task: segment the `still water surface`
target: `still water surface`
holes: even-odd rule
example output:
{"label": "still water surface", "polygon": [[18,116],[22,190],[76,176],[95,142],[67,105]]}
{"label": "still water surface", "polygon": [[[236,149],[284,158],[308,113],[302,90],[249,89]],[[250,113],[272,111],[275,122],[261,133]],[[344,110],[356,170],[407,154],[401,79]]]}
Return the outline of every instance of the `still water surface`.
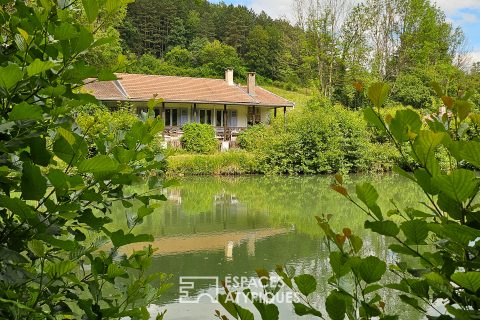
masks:
{"label": "still water surface", "polygon": [[[195,319],[214,319],[214,311],[218,309],[225,313],[219,304],[213,303],[203,295],[199,303],[189,304],[179,303],[179,276],[204,277],[255,277],[255,269],[262,268],[273,271],[276,265],[292,266],[300,273],[309,272],[317,277],[319,284],[313,302],[321,309],[328,290],[327,279],[332,275],[322,232],[316,223],[314,215],[333,214],[332,225],[338,230],[348,226],[364,239],[364,254],[373,254],[388,263],[395,259],[382,237],[373,235],[362,228],[365,218],[364,214],[328,187],[333,179],[325,176],[303,177],[275,177],[249,176],[232,178],[218,177],[191,177],[180,180],[178,186],[166,190],[167,201],[160,206],[136,231],[155,235],[154,247],[158,248],[151,271],[173,274],[173,286],[151,311],[167,309],[166,320]],[[350,187],[353,193],[355,183],[362,181],[371,181],[377,188],[380,194],[380,206],[385,210],[393,208],[391,199],[400,207],[417,206],[421,197],[417,189],[399,176],[386,175],[382,176],[359,176],[351,178]],[[382,293],[389,310],[397,310],[402,319],[421,319],[420,315],[400,304],[393,293]],[[214,295],[217,289],[215,281],[206,279],[196,281],[193,289],[186,290],[193,299],[207,293]],[[289,304],[279,304],[281,319],[297,319]],[[119,221],[125,210],[117,207]],[[138,186],[138,193],[147,189],[143,186]]]}

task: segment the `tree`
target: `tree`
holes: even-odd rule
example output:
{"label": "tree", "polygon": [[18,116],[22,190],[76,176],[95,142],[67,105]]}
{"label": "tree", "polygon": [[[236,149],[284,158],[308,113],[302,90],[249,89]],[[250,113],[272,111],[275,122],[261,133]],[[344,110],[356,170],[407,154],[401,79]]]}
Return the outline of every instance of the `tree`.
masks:
{"label": "tree", "polygon": [[248,63],[250,70],[257,72],[262,75],[267,77],[271,77],[271,67],[269,59],[269,55],[272,54],[269,49],[269,34],[263,27],[259,26],[255,26],[249,33],[246,43],[247,43],[247,52],[245,58]]}
{"label": "tree", "polygon": [[233,68],[239,71],[243,69],[241,61],[236,51],[233,47],[223,44],[217,40],[212,41],[214,42],[209,43],[204,47],[203,47],[199,53],[199,60],[200,64],[207,67],[211,69],[219,76],[223,76],[225,68]]}
{"label": "tree", "polygon": [[169,32],[167,39],[167,51],[168,51],[175,47],[185,47],[187,43],[187,31],[183,23],[183,22],[184,21],[179,18],[174,18],[172,24],[172,26]]}
{"label": "tree", "polygon": [[167,53],[166,53],[165,57],[165,61],[175,66],[182,67],[191,67],[193,63],[193,58],[194,60],[193,54],[186,49],[176,46],[178,47],[175,47]]}
{"label": "tree", "polygon": [[[0,32],[2,39],[0,66],[1,169],[0,188],[0,319],[116,319],[126,317],[150,319],[146,306],[158,297],[168,286],[165,282],[168,276],[161,274],[145,275],[153,254],[151,246],[129,254],[121,253],[120,248],[133,242],[148,242],[154,239],[151,235],[134,233],[134,227],[153,211],[152,205],[165,197],[152,192],[162,185],[163,156],[149,145],[162,128],[162,121],[146,115],[144,121],[136,119],[126,131],[115,134],[91,134],[88,127],[83,131],[74,121],[72,109],[98,102],[81,88],[87,78],[114,79],[113,73],[106,69],[98,70],[83,60],[96,47],[110,43],[110,38],[96,39],[97,35],[90,30],[97,30],[105,15],[120,9],[121,2],[111,1],[100,3],[93,1],[72,2],[68,5],[62,2],[15,0],[1,5],[3,23]],[[132,215],[128,217],[129,230],[118,230],[110,224],[112,202],[122,203],[124,207],[132,208]],[[149,180],[149,191],[141,195],[131,194],[124,188],[147,176],[153,176]],[[151,108],[159,101],[151,100]]]}

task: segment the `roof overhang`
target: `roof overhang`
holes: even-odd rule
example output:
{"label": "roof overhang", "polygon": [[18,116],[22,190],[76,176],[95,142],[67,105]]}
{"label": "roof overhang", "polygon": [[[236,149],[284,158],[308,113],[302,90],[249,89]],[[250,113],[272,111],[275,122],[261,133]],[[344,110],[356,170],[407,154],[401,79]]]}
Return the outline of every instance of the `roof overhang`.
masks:
{"label": "roof overhang", "polygon": [[[223,101],[208,101],[200,100],[196,101],[174,100],[170,100],[166,99],[162,101],[165,103],[176,103],[181,104],[179,103],[190,104],[203,104],[226,105],[238,105],[251,106],[268,107],[272,108],[281,107],[294,107],[296,104],[280,104],[276,105],[272,104],[267,104],[269,105],[264,104],[248,102]],[[105,98],[101,98],[100,101],[126,102],[147,102],[152,99],[131,99]]]}

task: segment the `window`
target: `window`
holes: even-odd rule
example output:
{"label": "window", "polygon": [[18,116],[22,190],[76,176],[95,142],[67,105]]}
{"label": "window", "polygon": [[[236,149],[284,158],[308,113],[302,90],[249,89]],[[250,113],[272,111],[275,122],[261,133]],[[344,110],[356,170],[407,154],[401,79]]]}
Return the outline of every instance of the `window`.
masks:
{"label": "window", "polygon": [[232,110],[228,112],[228,116],[229,124],[230,127],[237,127],[237,112],[236,110]]}
{"label": "window", "polygon": [[197,120],[199,123],[206,124],[212,124],[212,110],[208,110],[202,109],[200,110],[198,110],[198,112],[199,116],[197,116]]}
{"label": "window", "polygon": [[260,108],[256,107],[248,107],[247,120],[248,125],[250,125],[259,124],[261,121],[261,112]]}
{"label": "window", "polygon": [[172,126],[176,126],[178,125],[177,120],[177,109],[172,109],[172,118],[171,120]]}
{"label": "window", "polygon": [[223,126],[223,111],[221,110],[216,110],[216,126],[219,127]]}
{"label": "window", "polygon": [[182,125],[188,122],[188,109],[180,109],[180,125]]}
{"label": "window", "polygon": [[168,126],[177,126],[178,122],[177,123],[177,118],[178,114],[177,113],[177,109],[166,109],[165,112],[165,125]]}

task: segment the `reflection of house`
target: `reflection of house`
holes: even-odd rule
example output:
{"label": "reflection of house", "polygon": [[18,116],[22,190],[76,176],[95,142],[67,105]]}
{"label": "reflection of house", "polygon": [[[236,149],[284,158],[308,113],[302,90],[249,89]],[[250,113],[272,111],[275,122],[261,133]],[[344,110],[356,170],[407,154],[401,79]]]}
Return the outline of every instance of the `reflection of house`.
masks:
{"label": "reflection of house", "polygon": [[171,135],[180,134],[182,125],[189,122],[205,123],[215,126],[218,136],[229,139],[248,126],[259,123],[268,123],[271,109],[277,116],[277,109],[285,113],[288,107],[294,107],[293,103],[266,90],[256,85],[255,78],[255,73],[249,73],[247,86],[241,86],[233,82],[233,69],[227,69],[225,79],[192,78],[186,77],[128,74],[117,74],[118,80],[112,81],[95,81],[91,80],[85,85],[85,89],[89,91],[108,106],[115,108],[118,102],[130,102],[140,110],[146,109],[146,102],[155,96],[164,100],[161,106],[155,109],[156,115],[165,119],[166,133]]}
{"label": "reflection of house", "polygon": [[[288,233],[287,229],[263,229],[249,230],[234,232],[228,232],[209,234],[200,234],[181,236],[160,237],[155,239],[151,246],[157,249],[155,253],[159,255],[176,254],[191,252],[224,250],[227,257],[232,256],[234,247],[246,242],[248,250],[248,255],[255,256],[255,242],[275,236]],[[124,248],[125,251],[138,250],[144,247],[145,243],[135,243]]]}

